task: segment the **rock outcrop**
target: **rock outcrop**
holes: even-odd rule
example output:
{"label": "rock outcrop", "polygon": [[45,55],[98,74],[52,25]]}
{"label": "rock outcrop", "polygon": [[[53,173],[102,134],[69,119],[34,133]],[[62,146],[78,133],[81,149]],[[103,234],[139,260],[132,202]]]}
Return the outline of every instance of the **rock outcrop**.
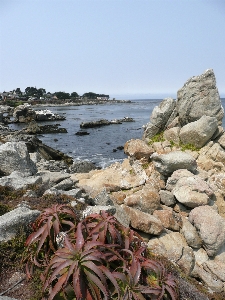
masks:
{"label": "rock outcrop", "polygon": [[218,90],[216,86],[216,80],[215,75],[212,69],[207,69],[202,75],[198,76],[191,77],[177,93],[177,103],[176,107],[180,122],[182,126],[199,119],[204,115],[214,117],[216,117],[219,123],[221,123],[224,113],[219,94]]}
{"label": "rock outcrop", "polygon": [[[180,133],[182,137],[181,140],[185,143],[191,143],[200,148],[210,139],[216,130],[215,118],[217,122],[217,125],[221,125],[224,112],[216,85],[216,81],[214,73],[212,69],[208,69],[201,76],[195,76],[189,79],[177,93],[177,102],[170,98],[164,99],[159,106],[155,107],[150,118],[151,121],[147,125],[143,135],[143,139],[151,139],[156,134],[162,131],[176,127],[181,128],[181,134],[177,128],[176,131],[177,136],[171,138],[170,136],[175,134],[173,132],[167,133],[168,139],[178,142]],[[203,117],[205,116],[200,123],[195,123],[191,125],[191,123],[197,121]],[[203,128],[207,121],[210,120],[210,124],[207,124],[207,128]],[[187,130],[191,130],[189,138],[187,136]],[[212,117],[215,119],[208,119],[205,117]],[[201,142],[197,145],[198,138]],[[182,128],[189,123],[188,127]],[[194,128],[196,131],[193,132]]]}
{"label": "rock outcrop", "polygon": [[26,144],[23,142],[8,142],[0,146],[0,171],[1,175],[9,175],[14,171],[19,171],[27,175],[32,175],[36,173],[37,171],[36,167],[32,160],[30,158]]}
{"label": "rock outcrop", "polygon": [[30,105],[26,103],[25,104],[17,106],[14,110],[13,114],[14,120],[14,122],[23,123],[27,123],[33,120],[38,121],[50,121],[61,120],[65,120],[65,116],[55,114],[49,110],[36,110],[36,111],[32,109],[31,105]]}

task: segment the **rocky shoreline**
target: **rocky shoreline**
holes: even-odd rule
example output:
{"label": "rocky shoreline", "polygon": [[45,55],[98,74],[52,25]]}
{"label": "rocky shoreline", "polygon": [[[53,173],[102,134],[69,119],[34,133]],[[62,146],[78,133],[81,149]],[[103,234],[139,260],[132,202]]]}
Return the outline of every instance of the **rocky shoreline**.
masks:
{"label": "rocky shoreline", "polygon": [[[73,163],[71,159],[62,153],[42,144],[34,135],[9,131],[3,125],[0,129],[0,186],[9,187],[16,191],[26,190],[24,195],[25,199],[46,195],[66,195],[72,197],[71,205],[75,207],[80,203],[87,205],[84,215],[105,210],[112,214],[124,225],[138,231],[144,239],[147,246],[155,255],[162,255],[184,271],[186,275],[195,278],[212,293],[224,293],[225,287],[225,134],[221,124],[224,114],[216,84],[215,76],[213,70],[207,70],[201,75],[190,78],[178,92],[176,101],[170,98],[164,99],[159,106],[154,108],[149,122],[146,126],[142,139],[128,141],[124,146],[124,151],[128,157],[121,163],[116,163],[103,170],[96,169],[94,165],[88,162]],[[18,207],[0,217],[0,242],[11,239],[16,235],[18,227],[27,225],[38,216],[40,212],[30,208],[22,202]],[[208,296],[200,295],[196,299],[209,299]],[[38,196],[30,187],[37,186]]]}

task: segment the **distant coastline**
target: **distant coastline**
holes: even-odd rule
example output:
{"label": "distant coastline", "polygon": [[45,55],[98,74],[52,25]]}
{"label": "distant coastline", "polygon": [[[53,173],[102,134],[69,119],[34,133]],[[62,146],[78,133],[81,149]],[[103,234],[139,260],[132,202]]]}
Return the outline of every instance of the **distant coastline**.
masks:
{"label": "distant coastline", "polygon": [[73,102],[75,101],[71,102],[53,103],[29,103],[33,106],[53,107],[58,106],[73,106],[90,105],[108,104],[123,103],[130,103],[133,101],[129,100],[95,100],[91,99],[89,100],[79,101]]}

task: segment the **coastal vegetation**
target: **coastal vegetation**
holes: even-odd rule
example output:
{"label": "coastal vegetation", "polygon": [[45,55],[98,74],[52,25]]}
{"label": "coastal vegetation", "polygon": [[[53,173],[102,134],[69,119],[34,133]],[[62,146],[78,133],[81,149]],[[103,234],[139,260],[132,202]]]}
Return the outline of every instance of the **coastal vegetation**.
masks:
{"label": "coastal vegetation", "polygon": [[[177,147],[182,151],[190,150],[193,151],[198,151],[201,149],[190,143],[187,144],[183,143],[180,141],[177,143],[173,142],[175,141],[170,140],[169,142],[171,147]],[[150,139],[149,138],[148,145],[150,145],[150,146],[157,142],[163,142],[167,140],[164,137],[164,131],[160,131],[162,132],[158,133],[155,135]]]}
{"label": "coastal vegetation", "polygon": [[24,103],[25,102],[30,102],[34,104],[53,103],[62,103],[65,101],[69,102],[85,100],[105,100],[105,101],[109,100],[109,95],[101,94],[92,92],[84,93],[83,95],[79,95],[77,92],[67,93],[69,92],[60,91],[52,93],[50,92],[46,92],[46,89],[42,88],[31,87],[27,87],[23,93],[19,87],[13,90],[8,92],[4,91],[5,92],[0,92],[0,100],[5,104],[10,106],[15,107]]}
{"label": "coastal vegetation", "polygon": [[25,252],[25,261],[27,261],[27,274],[29,278],[33,275],[34,267],[44,270],[41,276],[43,283],[43,292],[48,299],[52,299],[56,296],[60,299],[158,299],[178,299],[177,285],[174,277],[171,273],[167,272],[163,264],[158,261],[148,258],[146,245],[141,237],[134,231],[121,225],[114,217],[103,211],[99,214],[91,214],[83,219],[79,219],[76,213],[71,207],[64,205],[54,205],[53,207],[45,209],[33,225],[34,232],[30,234],[25,244],[28,248]]}

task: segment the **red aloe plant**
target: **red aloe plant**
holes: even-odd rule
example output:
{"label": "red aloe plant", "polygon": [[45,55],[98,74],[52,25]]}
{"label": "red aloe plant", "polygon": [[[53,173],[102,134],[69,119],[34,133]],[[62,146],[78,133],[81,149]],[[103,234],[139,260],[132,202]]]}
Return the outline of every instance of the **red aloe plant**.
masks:
{"label": "red aloe plant", "polygon": [[[132,230],[121,225],[114,217],[103,211],[99,214],[92,214],[76,224],[76,217],[71,208],[59,206],[45,211],[38,219],[35,224],[37,231],[28,238],[27,244],[30,250],[30,255],[29,259],[31,263],[38,266],[42,266],[40,255],[47,254],[45,261],[48,265],[42,277],[44,284],[44,291],[49,293],[48,300],[53,300],[57,294],[62,293],[65,299],[70,299],[67,292],[72,289],[76,300],[91,300],[112,299],[124,300],[163,299],[167,294],[167,299],[177,300],[176,283],[172,275],[167,273],[163,265],[159,262],[147,258],[146,245],[140,236]],[[65,225],[67,228],[67,235],[64,235],[64,242],[61,249],[56,250],[55,237],[61,230],[65,230]]]}
{"label": "red aloe plant", "polygon": [[[50,255],[56,251],[57,247],[56,238],[57,234],[61,231],[65,231],[70,232],[74,228],[76,223],[77,217],[72,208],[66,205],[61,205],[57,204],[49,208],[45,209],[43,213],[39,216],[33,225],[34,232],[27,239],[25,244],[28,248],[25,258],[28,262],[27,267],[27,273],[30,277],[32,273],[32,264],[33,264],[39,267],[43,265],[47,265],[49,261]],[[29,271],[29,263],[32,262],[30,272]]]}
{"label": "red aloe plant", "polygon": [[[50,293],[49,300],[53,299],[58,292],[67,288],[69,284],[72,284],[75,293],[76,299],[95,299],[101,300],[103,295],[105,299],[109,299],[109,292],[106,279],[107,276],[113,283],[117,290],[118,286],[116,281],[109,271],[104,265],[104,261],[105,257],[103,252],[100,250],[104,245],[102,242],[93,240],[85,241],[82,231],[83,224],[80,222],[77,226],[75,237],[76,237],[76,243],[72,244],[66,236],[65,241],[65,247],[56,251],[54,256],[50,262],[45,275],[46,277],[44,287],[45,290],[50,288]],[[111,251],[108,248],[107,251]]]}

